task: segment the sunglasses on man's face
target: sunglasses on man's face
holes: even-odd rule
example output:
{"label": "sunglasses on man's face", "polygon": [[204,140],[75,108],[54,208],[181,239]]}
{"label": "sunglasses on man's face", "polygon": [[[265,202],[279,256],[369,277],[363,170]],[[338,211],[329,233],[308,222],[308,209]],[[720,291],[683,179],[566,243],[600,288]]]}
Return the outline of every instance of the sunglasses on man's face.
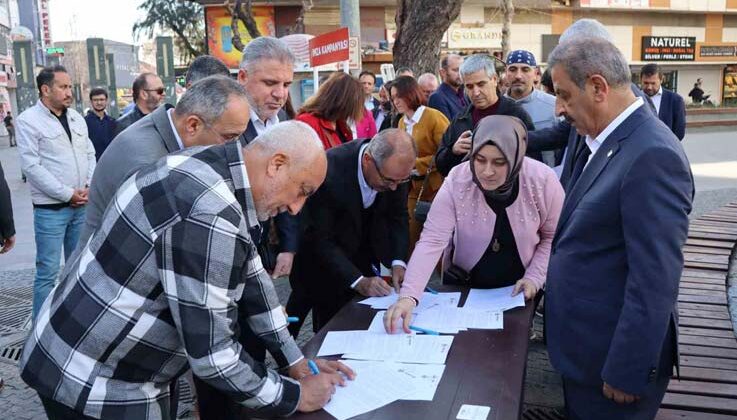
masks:
{"label": "sunglasses on man's face", "polygon": [[161,87],[162,88],[152,89],[144,89],[145,91],[150,92],[155,92],[159,95],[163,95],[165,91],[165,88]]}

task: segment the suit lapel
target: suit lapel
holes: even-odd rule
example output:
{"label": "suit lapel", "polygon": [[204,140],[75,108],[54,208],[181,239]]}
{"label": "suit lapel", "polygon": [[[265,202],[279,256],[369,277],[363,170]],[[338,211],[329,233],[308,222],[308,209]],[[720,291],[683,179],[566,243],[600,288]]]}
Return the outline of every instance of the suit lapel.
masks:
{"label": "suit lapel", "polygon": [[620,148],[620,142],[628,138],[633,130],[642,124],[650,111],[646,108],[647,104],[644,104],[626,119],[610,134],[591,159],[576,183],[567,194],[558,224],[558,234],[568,221],[572,213],[576,208],[578,204],[586,193],[592,186],[605,169],[611,160],[618,152]]}
{"label": "suit lapel", "polygon": [[176,139],[175,134],[172,129],[172,125],[169,120],[168,114],[168,110],[174,107],[168,104],[164,104],[156,109],[151,115],[154,125],[161,138],[168,153],[176,152],[180,150],[180,146]]}

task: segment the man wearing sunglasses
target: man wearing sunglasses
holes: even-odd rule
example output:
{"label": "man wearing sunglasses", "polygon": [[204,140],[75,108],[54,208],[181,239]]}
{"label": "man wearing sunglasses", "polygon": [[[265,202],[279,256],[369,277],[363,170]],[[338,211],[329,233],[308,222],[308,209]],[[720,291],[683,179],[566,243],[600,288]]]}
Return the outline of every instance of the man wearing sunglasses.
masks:
{"label": "man wearing sunglasses", "polygon": [[[286,310],[291,316],[290,304],[306,299],[313,304],[313,327],[316,332],[358,293],[365,296],[386,296],[402,282],[407,261],[409,242],[407,204],[407,188],[417,153],[414,141],[404,130],[386,129],[371,139],[358,139],[327,151],[328,169],[325,183],[306,203],[301,220],[304,230],[290,280],[293,290]],[[382,264],[392,270],[392,284],[388,284],[380,276],[379,271]],[[293,335],[297,335],[301,326],[294,323],[288,326]]]}
{"label": "man wearing sunglasses", "polygon": [[117,120],[117,124],[115,132],[115,136],[140,119],[154,111],[163,101],[165,92],[163,82],[156,74],[150,73],[141,73],[134,81],[132,88],[133,99],[135,104],[134,108],[129,112],[122,116]]}

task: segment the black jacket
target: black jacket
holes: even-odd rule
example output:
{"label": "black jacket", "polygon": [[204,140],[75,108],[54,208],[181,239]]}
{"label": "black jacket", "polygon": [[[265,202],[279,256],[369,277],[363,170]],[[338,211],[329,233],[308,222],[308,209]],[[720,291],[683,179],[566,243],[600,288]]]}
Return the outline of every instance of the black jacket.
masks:
{"label": "black jacket", "polygon": [[[468,105],[464,110],[455,117],[443,136],[441,144],[436,155],[436,165],[439,171],[443,176],[447,176],[451,169],[462,161],[465,156],[455,155],[452,150],[452,147],[463,132],[474,129],[474,126],[472,117],[473,105]],[[534,125],[529,115],[521,106],[510,99],[503,96],[499,96],[499,106],[497,111],[497,115],[506,115],[516,117],[523,121],[529,131],[535,130]],[[532,152],[528,151],[527,156],[538,160],[542,160],[540,152]]]}
{"label": "black jacket", "polygon": [[[259,253],[262,258],[262,262],[265,268],[272,270],[275,264],[275,253],[288,252],[296,253],[298,248],[299,236],[299,216],[293,216],[286,212],[274,216],[274,222],[279,240],[279,246],[277,250],[273,250],[268,247],[268,243],[270,227],[270,222],[262,223],[262,232],[258,245]],[[239,138],[243,147],[257,137],[257,131],[250,120],[246,130]],[[283,116],[280,110],[279,118],[281,122],[287,118],[285,114]]]}
{"label": "black jacket", "polygon": [[[377,261],[390,268],[393,260],[407,261],[409,242],[407,205],[408,184],[402,184],[394,191],[379,192],[370,210],[369,223],[370,229],[365,225],[363,215],[363,202],[358,179],[358,163],[360,147],[370,139],[358,139],[327,151],[328,168],[325,182],[307,202],[302,213],[303,232],[290,283],[303,285],[317,307],[324,302],[332,302],[352,294],[351,284],[361,276],[375,276],[369,264]],[[362,238],[367,238],[369,243],[362,243]]]}
{"label": "black jacket", "polygon": [[128,127],[145,116],[146,114],[143,113],[137,105],[130,112],[122,116],[116,120],[116,124],[114,132],[113,139],[115,137]]}
{"label": "black jacket", "polygon": [[0,241],[11,237],[15,235],[11,197],[10,191],[5,178],[1,164],[0,166]]}

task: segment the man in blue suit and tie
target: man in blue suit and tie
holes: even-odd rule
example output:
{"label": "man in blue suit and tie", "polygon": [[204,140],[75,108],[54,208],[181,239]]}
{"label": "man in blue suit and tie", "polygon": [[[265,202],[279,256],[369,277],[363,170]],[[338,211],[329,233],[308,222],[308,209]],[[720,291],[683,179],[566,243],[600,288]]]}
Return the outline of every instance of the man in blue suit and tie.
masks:
{"label": "man in blue suit and tie", "polygon": [[556,113],[566,118],[584,138],[574,152],[566,198],[552,247],[546,290],[546,336],[551,363],[562,374],[568,419],[651,419],[655,416],[678,358],[677,347],[677,294],[683,263],[682,247],[686,240],[693,195],[693,182],[687,158],[678,140],[647,108],[642,98],[635,96],[630,87],[630,71],[624,56],[611,42],[600,38],[575,38],[557,46],[548,59],[557,96]]}
{"label": "man in blue suit and tie", "polygon": [[643,66],[640,72],[640,78],[642,89],[651,99],[656,109],[659,119],[667,125],[680,141],[685,135],[685,128],[686,118],[685,103],[682,97],[676,93],[662,87],[662,74],[657,64],[652,63]]}

